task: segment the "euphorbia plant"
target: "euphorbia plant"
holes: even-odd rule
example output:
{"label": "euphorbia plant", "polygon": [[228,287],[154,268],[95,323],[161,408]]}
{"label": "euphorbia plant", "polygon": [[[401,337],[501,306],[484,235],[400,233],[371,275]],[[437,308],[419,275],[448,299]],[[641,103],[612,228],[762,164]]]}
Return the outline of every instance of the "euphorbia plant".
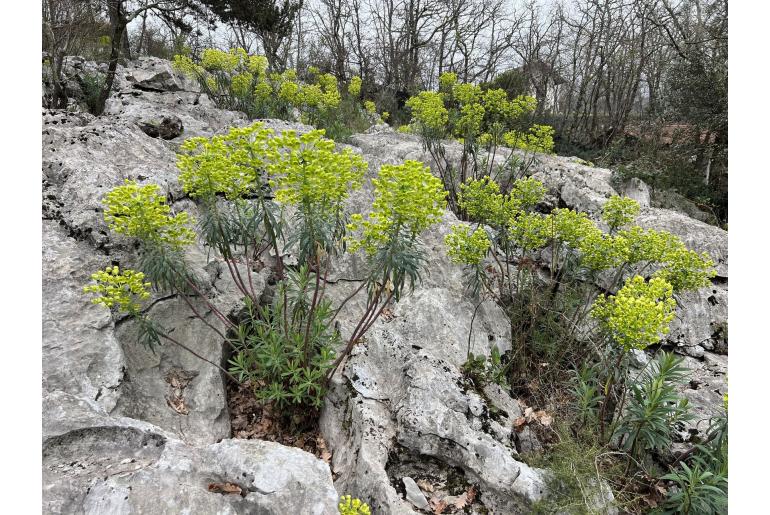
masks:
{"label": "euphorbia plant", "polygon": [[352,215],[348,229],[358,233],[357,237],[349,237],[350,252],[362,250],[368,258],[368,278],[353,294],[366,287],[368,296],[364,314],[350,336],[344,352],[334,363],[335,370],[344,357],[373,324],[392,299],[398,301],[406,292],[411,292],[420,275],[425,263],[424,253],[419,241],[420,234],[441,219],[445,205],[446,193],[443,189],[440,180],[431,174],[430,169],[420,162],[408,160],[401,165],[381,165],[378,178],[371,180],[375,187],[375,199],[371,211],[365,219],[361,214]]}
{"label": "euphorbia plant", "polygon": [[[470,179],[508,175],[504,180],[509,180],[514,175],[512,171],[521,165],[514,153],[509,153],[502,163],[495,166],[495,159],[501,146],[533,152],[549,153],[553,148],[553,128],[536,124],[527,128],[526,118],[535,110],[537,103],[533,97],[522,96],[509,100],[505,91],[500,89],[483,90],[477,85],[458,82],[454,73],[443,73],[439,79],[439,91],[424,91],[410,98],[406,104],[412,114],[410,130],[420,135],[425,149],[430,153],[449,196],[449,206],[460,215],[464,214],[458,200],[459,187]],[[444,142],[448,139],[457,139],[463,145],[461,158],[457,168],[448,156]]]}
{"label": "euphorbia plant", "polygon": [[197,81],[203,91],[220,107],[244,112],[250,119],[270,117],[288,119],[298,113],[302,122],[327,130],[328,134],[337,137],[349,135],[351,125],[362,131],[369,127],[371,114],[359,99],[362,82],[360,77],[353,77],[347,89],[340,89],[335,76],[327,73],[322,73],[315,67],[309,67],[306,74],[307,82],[299,81],[297,70],[268,70],[268,60],[262,55],[250,55],[241,48],[234,48],[227,51],[209,48],[203,50],[200,59],[196,60],[187,55],[175,55],[173,61],[174,68]]}
{"label": "euphorbia plant", "polygon": [[[145,297],[150,283],[159,290],[180,295],[196,315],[232,347],[231,369],[224,372],[233,380],[250,383],[257,398],[284,407],[320,407],[327,382],[337,367],[390,302],[398,299],[419,279],[423,261],[418,235],[442,215],[445,195],[439,182],[422,163],[408,161],[402,165],[384,165],[374,182],[376,201],[366,220],[360,215],[349,218],[343,206],[351,191],[361,187],[367,164],[361,156],[348,149],[341,150],[319,130],[301,134],[289,130],[278,136],[260,123],[209,138],[191,138],[182,145],[178,163],[183,190],[199,204],[199,238],[225,266],[245,302],[241,314],[223,313],[208,298],[185,262],[185,247],[197,239],[186,213],[173,214],[157,185],[141,185],[128,181],[105,196],[105,218],[111,229],[139,241],[140,267],[150,281],[137,285],[145,276],[138,272],[110,279],[127,292],[109,302],[137,319],[153,346],[163,338],[192,350],[173,339],[144,315],[135,302],[126,301],[128,293]],[[334,354],[343,345],[332,321],[348,299],[333,307],[325,294],[331,260],[347,248],[365,250],[369,275],[354,295],[366,288],[367,305],[342,352]],[[264,302],[253,286],[252,273],[257,262],[272,267],[278,285],[272,299]],[[196,294],[223,324],[218,327],[207,321],[187,296]],[[300,261],[294,268],[285,265],[283,255],[292,251]],[[94,293],[123,291],[98,284],[87,288]],[[291,226],[285,222],[284,209],[294,212]],[[350,227],[361,230],[359,239],[346,233]]]}
{"label": "euphorbia plant", "polygon": [[[686,249],[680,239],[666,232],[629,227],[639,210],[638,204],[628,198],[612,197],[605,205],[603,216],[612,233],[606,234],[584,214],[567,209],[557,209],[546,215],[535,211],[545,192],[544,186],[532,178],[514,182],[510,193],[504,194],[493,180],[486,178],[461,185],[458,203],[476,226],[457,225],[446,239],[449,257],[469,267],[474,290],[492,298],[509,313],[517,374],[523,371],[530,342],[537,332],[553,324],[562,327],[561,338],[595,340],[586,330],[585,320],[600,292],[595,285],[601,284],[612,293],[625,277],[632,278],[612,301],[600,296],[594,314],[606,321],[599,329],[607,329],[603,334],[625,349],[633,340],[638,348],[659,340],[672,315],[675,302],[672,296],[678,292],[705,286],[714,275],[713,264],[707,257]],[[624,337],[620,329],[629,329],[633,323],[639,324],[638,331],[647,330],[646,338],[640,339],[638,333]],[[619,310],[610,314],[608,306],[617,305]],[[659,311],[644,311],[649,306]]]}

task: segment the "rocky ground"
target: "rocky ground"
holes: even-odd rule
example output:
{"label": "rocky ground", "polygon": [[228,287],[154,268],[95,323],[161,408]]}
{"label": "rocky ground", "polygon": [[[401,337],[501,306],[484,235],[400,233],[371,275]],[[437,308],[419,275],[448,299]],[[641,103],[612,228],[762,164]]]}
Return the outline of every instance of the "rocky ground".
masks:
{"label": "rocky ground", "polygon": [[[473,353],[488,355],[493,344],[505,351],[510,338],[508,321],[495,303],[484,303],[471,321],[476,305],[464,286],[462,268],[449,263],[442,240],[456,219],[451,212],[424,236],[430,269],[421,285],[375,324],[334,379],[319,421],[325,460],[297,448],[247,437],[242,420],[232,426],[225,385],[217,369],[168,344],[153,353],[137,344],[132,321],[116,320],[80,292],[92,272],[111,264],[130,266],[137,260],[132,245],[109,234],[101,214],[101,196],[125,179],[157,183],[168,193],[175,209],[196,210],[178,184],[174,153],[185,137],[214,134],[247,122],[241,114],[217,109],[196,87],[174,73],[166,61],[146,57],[119,69],[115,88],[103,116],[48,110],[43,111],[43,511],[49,513],[205,513],[334,514],[339,494],[351,494],[368,502],[376,514],[410,514],[443,504],[463,507],[466,513],[526,513],[530,504],[545,495],[545,471],[530,467],[518,456],[541,445],[531,428],[515,431],[514,421],[525,414],[521,404],[495,385],[478,392],[468,386],[459,369],[465,360],[471,323]],[[654,206],[645,185],[636,181],[620,187],[642,203],[641,226],[670,230],[697,251],[709,251],[719,270],[711,288],[685,297],[667,342],[685,356],[694,376],[684,391],[704,419],[722,402],[727,368],[727,232],[679,212]],[[550,203],[598,214],[604,201],[615,192],[609,170],[586,166],[571,157],[538,156],[530,171],[549,188]],[[192,316],[181,298],[153,297],[150,315],[186,343],[215,362],[224,360],[224,351],[214,332]],[[353,147],[369,162],[368,178],[375,177],[381,164],[416,159],[428,162],[417,139],[379,126],[352,138]],[[226,311],[237,308],[238,296],[220,262],[207,260],[205,249],[197,247],[189,254],[199,276],[209,278],[207,294]],[[328,293],[335,299],[343,299],[362,277],[358,258],[348,257],[336,263]],[[370,183],[350,199],[350,209],[367,211],[372,199]],[[81,60],[69,68],[71,94],[78,96],[76,75],[96,66]],[[350,301],[340,317],[343,334],[362,307]],[[255,287],[264,291],[269,271],[252,272]],[[269,127],[308,129],[293,123],[270,120]],[[683,440],[705,427],[682,427]]]}

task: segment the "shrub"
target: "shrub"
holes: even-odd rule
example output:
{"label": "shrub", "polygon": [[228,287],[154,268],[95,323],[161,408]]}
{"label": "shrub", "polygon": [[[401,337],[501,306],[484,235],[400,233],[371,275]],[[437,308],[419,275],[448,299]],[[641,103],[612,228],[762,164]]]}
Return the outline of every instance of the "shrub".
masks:
{"label": "shrub", "polygon": [[99,100],[101,93],[105,86],[106,76],[99,72],[89,73],[91,72],[85,72],[77,76],[78,81],[82,91],[84,100],[89,113],[93,114],[97,114],[99,109]]}
{"label": "shrub", "polygon": [[200,84],[203,91],[221,108],[242,111],[250,118],[294,118],[295,109],[299,114],[301,121],[326,130],[328,135],[334,139],[345,139],[355,131],[363,131],[371,125],[371,113],[360,103],[361,77],[354,77],[344,94],[333,75],[320,73],[317,68],[310,67],[307,74],[313,81],[305,84],[297,79],[297,71],[290,69],[281,72],[268,70],[268,60],[262,55],[250,55],[241,48],[231,49],[227,52],[210,48],[202,51],[201,59],[197,62],[186,55],[175,55],[173,61],[175,69],[193,78]]}
{"label": "shrub", "polygon": [[[301,135],[289,130],[278,136],[259,122],[250,127],[231,129],[227,134],[204,138],[192,138],[181,144],[178,162],[183,190],[200,205],[199,238],[226,266],[244,301],[245,310],[238,320],[231,319],[207,298],[185,262],[184,248],[197,239],[186,213],[173,213],[157,185],[140,185],[130,180],[105,195],[105,219],[110,229],[139,242],[141,272],[111,270],[94,275],[96,282],[85,291],[99,295],[95,301],[109,307],[116,306],[136,319],[144,339],[153,345],[165,339],[194,352],[143,314],[137,299],[146,298],[150,283],[158,290],[179,293],[193,312],[234,349],[229,371],[221,370],[236,382],[248,382],[259,400],[272,403],[289,413],[308,414],[321,405],[330,376],[391,301],[397,301],[419,281],[424,261],[418,236],[442,215],[445,195],[439,182],[422,163],[409,161],[401,165],[384,165],[375,183],[375,199],[372,212],[365,218],[359,214],[350,220],[343,206],[351,190],[360,188],[368,163],[349,149],[340,150],[317,129]],[[368,276],[358,289],[338,306],[333,306],[324,293],[332,256],[345,252],[348,241],[352,250],[365,249]],[[273,264],[278,283],[273,300],[261,305],[251,277],[253,263],[271,249],[275,257]],[[367,297],[365,310],[342,351],[335,355],[342,342],[333,320],[346,303],[365,288]],[[239,54],[207,53],[204,60],[210,69],[229,70],[243,62]],[[224,331],[206,320],[187,297],[196,294],[223,325]],[[295,269],[285,266],[282,256],[288,247],[297,247],[299,263]],[[361,228],[360,239],[347,234],[348,226]],[[290,226],[284,218],[285,207],[295,212]]]}
{"label": "shrub", "polygon": [[331,325],[333,314],[330,302],[324,298],[310,310],[312,288],[310,272],[305,265],[297,271],[289,271],[287,279],[279,285],[279,290],[272,305],[257,307],[249,298],[245,301],[247,312],[246,321],[239,326],[237,337],[233,339],[235,354],[230,361],[232,373],[242,382],[247,381],[252,385],[255,397],[262,401],[272,403],[283,411],[293,406],[303,409],[307,407],[321,408],[325,392],[325,379],[334,358],[334,350],[340,346],[341,341],[339,333]]}
{"label": "shrub", "polygon": [[670,514],[701,514],[722,513],[727,506],[727,497],[726,490],[727,480],[724,476],[702,469],[698,464],[690,468],[686,463],[682,463],[679,469],[674,472],[664,475],[661,479],[670,480],[676,485],[676,489],[669,494],[663,506],[663,513]]}
{"label": "shrub", "polygon": [[482,388],[489,383],[494,383],[504,387],[509,387],[506,375],[506,364],[497,347],[493,345],[489,359],[482,355],[475,356],[469,351],[466,362],[462,366],[463,373],[471,379],[477,387]]}
{"label": "shrub", "polygon": [[676,388],[684,381],[689,371],[682,363],[682,359],[671,353],[664,352],[659,355],[640,379],[630,382],[628,406],[619,418],[613,437],[618,438],[621,447],[637,458],[645,451],[661,451],[668,448],[672,442],[671,437],[675,424],[689,419],[687,399],[678,397]]}
{"label": "shrub", "polygon": [[[469,268],[469,283],[473,292],[494,300],[504,309],[510,319],[513,348],[508,373],[512,385],[522,381],[531,359],[558,361],[570,355],[575,361],[565,366],[578,368],[589,359],[603,362],[608,375],[591,383],[584,380],[578,382],[576,396],[582,404],[580,417],[587,418],[596,398],[593,390],[603,390],[600,419],[614,415],[619,393],[613,389],[624,371],[624,356],[632,349],[642,349],[659,341],[667,332],[676,308],[675,293],[705,286],[714,275],[713,264],[706,256],[687,250],[679,239],[669,233],[630,226],[639,208],[633,200],[616,197],[608,200],[603,216],[613,232],[605,233],[584,214],[567,209],[557,209],[546,215],[534,210],[545,194],[544,186],[532,178],[515,181],[507,194],[489,176],[461,184],[457,203],[473,223],[454,227],[445,240],[449,257]],[[594,284],[601,284],[612,293],[625,277],[624,285],[614,294],[600,293]],[[587,352],[586,340],[592,340],[594,352]],[[590,325],[589,316],[600,323]]]}
{"label": "shrub", "polygon": [[341,496],[338,508],[341,515],[370,515],[370,509],[368,505],[357,498],[353,498],[349,495]]}
{"label": "shrub", "polygon": [[[411,130],[421,136],[424,148],[428,151],[436,164],[445,188],[448,192],[450,207],[459,214],[464,214],[458,203],[458,189],[469,179],[478,179],[485,176],[500,176],[507,180],[523,165],[515,153],[510,153],[501,164],[495,164],[498,147],[503,145],[528,152],[551,152],[553,148],[553,131],[551,127],[537,125],[527,128],[524,120],[536,109],[536,101],[533,97],[520,96],[510,100],[503,89],[482,89],[478,85],[457,82],[456,74],[446,73],[439,78],[439,92],[423,91],[410,98],[406,104],[412,115],[410,123]],[[464,144],[459,166],[455,167],[446,154],[445,139],[456,139]]]}

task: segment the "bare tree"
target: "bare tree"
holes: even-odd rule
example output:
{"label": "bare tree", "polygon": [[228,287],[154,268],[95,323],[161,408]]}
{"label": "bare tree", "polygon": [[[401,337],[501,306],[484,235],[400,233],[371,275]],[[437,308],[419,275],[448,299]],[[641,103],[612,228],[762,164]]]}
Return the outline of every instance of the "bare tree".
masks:
{"label": "bare tree", "polygon": [[79,0],[44,0],[42,4],[43,10],[43,23],[44,47],[48,50],[52,89],[52,97],[49,105],[54,108],[66,108],[68,100],[65,88],[62,82],[62,70],[66,56],[70,53],[77,42],[84,37],[90,26],[94,24],[95,11],[93,6],[90,2]]}
{"label": "bare tree", "polygon": [[105,83],[98,100],[95,114],[101,114],[112,89],[119,59],[121,52],[121,47],[128,24],[146,11],[151,10],[166,13],[181,10],[186,6],[186,2],[178,0],[161,1],[142,4],[131,10],[128,0],[106,0],[106,7],[112,33],[111,50]]}

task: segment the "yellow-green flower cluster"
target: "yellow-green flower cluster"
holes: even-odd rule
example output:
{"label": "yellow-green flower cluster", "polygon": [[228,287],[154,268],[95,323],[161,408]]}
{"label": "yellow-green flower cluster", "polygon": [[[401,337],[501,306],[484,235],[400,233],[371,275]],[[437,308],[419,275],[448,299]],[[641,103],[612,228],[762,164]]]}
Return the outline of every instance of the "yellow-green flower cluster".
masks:
{"label": "yellow-green flower cluster", "polygon": [[277,201],[286,204],[301,205],[307,208],[324,209],[339,205],[348,195],[350,190],[360,188],[368,163],[358,154],[347,148],[341,151],[335,151],[335,142],[325,138],[323,130],[314,130],[298,136],[295,131],[284,131],[281,135],[270,140],[267,153],[266,166]]}
{"label": "yellow-green flower cluster", "polygon": [[444,104],[443,94],[434,92],[424,91],[412,97],[406,102],[406,106],[412,111],[413,122],[422,126],[431,131],[441,132],[445,130],[449,117],[449,113]]}
{"label": "yellow-green flower cluster", "polygon": [[[179,55],[174,57],[174,65],[176,69],[196,78],[221,108],[239,109],[254,117],[273,116],[284,116],[295,107],[313,123],[318,121],[312,117],[319,111],[330,111],[340,107],[341,99],[336,77],[330,74],[322,74],[316,69],[310,70],[315,82],[311,84],[305,84],[298,81],[296,71],[290,69],[280,73],[267,73],[268,61],[264,56],[250,55],[239,47],[226,52],[216,49],[207,49],[203,51],[200,64],[197,64],[188,57]],[[351,80],[351,87],[360,91],[361,81],[360,76]]]}
{"label": "yellow-green flower cluster", "polygon": [[265,103],[269,99],[273,92],[273,88],[269,83],[264,81],[260,81],[254,88],[254,96],[257,101],[261,103]]}
{"label": "yellow-green flower cluster", "polygon": [[569,209],[555,209],[552,213],[552,218],[555,228],[555,235],[557,239],[567,244],[574,249],[579,248],[581,243],[586,236],[601,232],[593,221],[589,219],[587,214],[583,212],[579,212]]}
{"label": "yellow-green flower cluster", "polygon": [[650,345],[658,342],[669,330],[669,324],[674,318],[676,303],[672,297],[673,291],[672,285],[660,277],[655,277],[646,282],[642,276],[635,276],[627,281],[615,296],[600,296],[593,305],[591,313],[594,318],[598,319],[615,341],[625,349],[644,349]]}
{"label": "yellow-green flower cluster", "polygon": [[362,233],[360,239],[351,241],[351,252],[362,248],[370,255],[375,253],[377,249],[388,245],[399,234],[413,239],[431,225],[439,221],[444,212],[446,193],[439,178],[432,175],[429,168],[419,161],[406,160],[402,165],[382,165],[378,178],[372,180],[375,187],[375,200],[367,221],[359,214],[350,216],[352,222],[348,227],[352,232],[360,229]]}
{"label": "yellow-green flower cluster", "polygon": [[208,71],[219,71],[230,72],[235,70],[241,62],[243,56],[241,53],[245,54],[242,49],[231,49],[228,53],[211,47],[203,50],[201,57],[200,65]]}
{"label": "yellow-green flower cluster", "polygon": [[260,77],[264,76],[266,74],[269,62],[265,56],[259,55],[249,55],[247,65],[248,71]]}
{"label": "yellow-green flower cluster", "polygon": [[452,90],[453,99],[457,101],[462,106],[470,104],[476,104],[481,99],[482,95],[481,89],[478,85],[467,83],[456,83]]}
{"label": "yellow-green flower cluster", "polygon": [[606,201],[603,207],[602,218],[608,225],[611,231],[613,231],[634,221],[640,210],[639,203],[628,197],[623,197],[615,195]]}
{"label": "yellow-green flower cluster", "polygon": [[264,164],[268,142],[273,134],[273,130],[265,128],[263,123],[259,122],[249,127],[231,129],[227,134],[214,136],[210,138],[196,137],[186,140],[181,146],[177,162],[180,173],[179,179],[185,192],[194,198],[210,198],[222,192],[228,200],[241,198],[255,191],[261,185],[258,176]]}
{"label": "yellow-green flower cluster", "polygon": [[515,207],[521,210],[526,210],[534,208],[537,204],[543,200],[546,192],[545,186],[539,181],[530,177],[515,181],[511,190],[510,197]]}
{"label": "yellow-green flower cluster", "polygon": [[84,287],[82,292],[96,295],[90,302],[110,308],[116,307],[120,311],[133,314],[138,312],[141,306],[140,302],[150,296],[148,290],[152,285],[148,282],[144,282],[144,274],[130,269],[120,270],[118,266],[112,266],[92,274],[91,278],[95,283]]}
{"label": "yellow-green flower cluster", "polygon": [[597,229],[591,230],[583,236],[577,247],[580,253],[581,263],[589,269],[594,270],[605,270],[615,268],[627,261],[628,251],[627,243],[623,239],[614,237],[604,233]]}
{"label": "yellow-green flower cluster", "polygon": [[248,96],[251,92],[251,88],[253,80],[253,75],[249,72],[245,72],[234,75],[231,80],[231,89],[233,93],[237,96]]}
{"label": "yellow-green flower cluster", "polygon": [[188,76],[195,77],[202,75],[205,71],[203,67],[195,63],[189,56],[176,54],[173,58],[172,65],[174,69]]}
{"label": "yellow-green flower cluster", "polygon": [[551,225],[549,216],[538,213],[520,212],[513,217],[509,223],[509,238],[520,248],[525,251],[530,251],[544,247],[549,241],[551,237]]}
{"label": "yellow-green flower cluster", "polygon": [[469,148],[480,144],[489,150],[492,146],[503,143],[513,148],[545,153],[552,152],[554,145],[553,137],[554,131],[552,127],[543,125],[534,125],[527,131],[521,132],[514,129],[524,117],[536,109],[538,103],[534,97],[521,96],[509,101],[506,92],[501,89],[491,89],[483,91],[480,86],[469,83],[458,83],[456,73],[444,73],[439,78],[439,92],[424,91],[406,101],[412,113],[412,121],[424,138],[435,140],[454,138]]}
{"label": "yellow-green flower cluster", "polygon": [[533,125],[528,131],[524,133],[514,130],[506,132],[503,136],[503,141],[508,147],[532,152],[547,153],[552,153],[554,146],[554,139],[553,141],[554,130],[552,127],[544,125]]}
{"label": "yellow-green flower cluster", "polygon": [[537,107],[537,101],[534,97],[526,95],[520,95],[509,102],[509,103],[505,108],[509,118],[515,120],[535,111]]}
{"label": "yellow-green flower cluster", "polygon": [[628,249],[627,261],[630,263],[639,263],[643,262],[658,263],[663,262],[667,254],[677,251],[685,247],[679,238],[669,232],[650,229],[643,229],[638,226],[633,226],[628,229],[617,231],[616,238],[624,240]]}
{"label": "yellow-green flower cluster", "polygon": [[115,188],[107,193],[103,202],[105,207],[104,218],[110,229],[117,233],[136,238],[150,243],[170,245],[177,248],[192,243],[195,239],[195,234],[188,226],[190,220],[186,211],[171,216],[171,210],[166,201],[166,197],[160,194],[160,187],[155,184],[140,186],[135,181],[125,180],[124,184]]}
{"label": "yellow-green flower cluster", "polygon": [[369,100],[365,100],[367,101],[364,101],[364,108],[367,112],[371,114],[375,114],[376,112],[376,106],[374,102]]}
{"label": "yellow-green flower cluster", "polygon": [[357,498],[353,498],[349,495],[340,497],[340,502],[338,506],[340,515],[371,515],[370,509],[368,505]]}
{"label": "yellow-green flower cluster", "polygon": [[456,225],[452,227],[451,231],[445,238],[445,244],[447,248],[447,252],[452,262],[460,264],[475,265],[480,264],[486,255],[490,247],[491,243],[485,230],[479,226],[473,233],[467,225]]}
{"label": "yellow-green flower cluster", "polygon": [[[300,86],[295,82],[282,80],[279,75],[278,82],[279,82],[278,91],[278,97],[286,103],[291,104],[299,103],[300,99],[299,93],[300,91]],[[319,99],[320,97],[320,89],[319,91]]]}
{"label": "yellow-green flower cluster", "polygon": [[485,110],[483,105],[479,103],[469,103],[462,106],[460,110],[460,117],[456,124],[456,134],[461,135],[471,134],[472,135],[479,133],[484,118]]}
{"label": "yellow-green flower cluster", "polygon": [[491,119],[490,122],[504,122],[507,117],[510,117],[510,109],[507,94],[504,89],[489,89],[484,92],[483,101],[485,108]]}
{"label": "yellow-green flower cluster", "polygon": [[439,91],[447,93],[451,93],[455,84],[457,83],[457,74],[452,72],[443,72],[439,77]]}
{"label": "yellow-green flower cluster", "polygon": [[546,190],[542,183],[532,178],[516,180],[509,195],[502,195],[499,185],[488,177],[476,180],[471,180],[461,185],[459,194],[458,205],[474,220],[496,227],[508,226],[519,214],[532,208],[543,199]]}
{"label": "yellow-green flower cluster", "polygon": [[348,87],[348,93],[354,97],[358,97],[360,94],[362,86],[362,78],[359,76],[352,77]]}
{"label": "yellow-green flower cluster", "polygon": [[683,247],[667,251],[662,259],[664,267],[654,274],[672,284],[674,291],[678,292],[697,289],[709,285],[711,280],[716,274],[713,262],[706,253],[699,254]]}
{"label": "yellow-green flower cluster", "polygon": [[464,210],[473,220],[495,226],[499,226],[514,214],[513,210],[505,211],[510,205],[506,196],[501,193],[498,183],[487,177],[476,180],[471,180],[460,185],[460,190],[458,202],[460,208]]}

